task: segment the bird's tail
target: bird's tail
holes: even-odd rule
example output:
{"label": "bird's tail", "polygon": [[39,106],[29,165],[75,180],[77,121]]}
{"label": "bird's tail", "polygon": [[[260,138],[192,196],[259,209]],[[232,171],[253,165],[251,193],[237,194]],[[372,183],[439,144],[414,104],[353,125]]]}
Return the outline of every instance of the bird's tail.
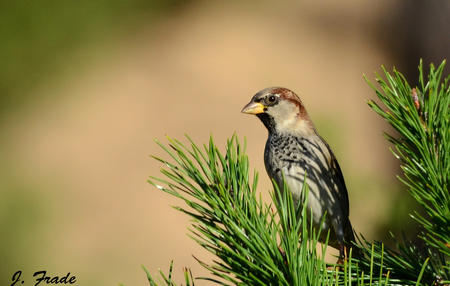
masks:
{"label": "bird's tail", "polygon": [[350,248],[351,250],[351,256],[354,258],[360,258],[363,254],[360,248],[356,245],[355,245],[357,241],[356,242],[355,232],[351,224],[350,220],[347,220],[347,222],[344,231],[345,251],[345,256],[348,257],[350,256]]}

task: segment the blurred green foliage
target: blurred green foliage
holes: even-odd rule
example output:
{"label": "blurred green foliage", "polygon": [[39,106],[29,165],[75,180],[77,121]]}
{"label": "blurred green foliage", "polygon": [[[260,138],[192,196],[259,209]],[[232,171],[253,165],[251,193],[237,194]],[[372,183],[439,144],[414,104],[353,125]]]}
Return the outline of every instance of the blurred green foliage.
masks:
{"label": "blurred green foliage", "polygon": [[33,99],[29,97],[30,89],[41,81],[60,72],[58,68],[68,62],[76,49],[88,43],[97,43],[103,39],[119,35],[134,25],[138,25],[144,21],[149,22],[158,15],[180,7],[190,1],[176,0],[91,0],[69,1],[49,0],[39,1],[22,0],[18,1],[0,1],[0,116],[6,111],[13,109],[18,105]]}
{"label": "blurred green foliage", "polygon": [[[15,271],[20,270],[25,271],[33,263],[30,261],[30,253],[34,247],[48,247],[37,239],[33,234],[38,233],[44,221],[48,220],[47,210],[49,206],[44,207],[42,203],[46,201],[46,196],[40,191],[30,192],[31,186],[17,179],[7,178],[1,175],[0,194],[0,206],[1,210],[0,221],[0,229],[2,229],[2,235],[0,238],[0,255],[2,259],[2,267],[0,267],[0,277],[2,277],[2,281],[9,281]],[[32,260],[36,257],[31,257]]]}
{"label": "blurred green foliage", "polygon": [[[41,99],[33,93],[34,88],[42,82],[54,81],[65,70],[69,69],[79,49],[94,47],[106,40],[115,39],[120,40],[122,35],[156,19],[188,2],[180,0],[92,0],[66,1],[54,0],[32,1],[28,0],[0,1],[0,122],[6,119],[5,114],[22,106]],[[39,260],[33,247],[47,248],[32,233],[40,233],[42,227],[48,228],[51,219],[49,214],[54,211],[55,201],[46,198],[46,191],[35,185],[19,175],[17,170],[10,169],[14,162],[5,161],[4,146],[0,140],[0,157],[3,161],[0,179],[0,227],[3,231],[0,241],[0,255],[2,259],[0,270],[0,276],[4,282],[9,281],[16,270],[23,270],[25,274],[35,272]]]}

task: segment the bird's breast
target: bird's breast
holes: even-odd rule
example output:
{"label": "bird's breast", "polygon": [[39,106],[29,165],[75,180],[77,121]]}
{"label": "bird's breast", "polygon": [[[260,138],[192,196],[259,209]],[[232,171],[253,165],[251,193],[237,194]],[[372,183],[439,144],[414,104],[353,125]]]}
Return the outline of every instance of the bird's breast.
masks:
{"label": "bird's breast", "polygon": [[298,138],[294,136],[269,136],[268,140],[266,144],[264,156],[266,169],[269,177],[275,181],[281,190],[285,182],[293,196],[294,203],[301,204],[304,200],[302,191],[305,179],[309,189],[308,196],[308,203],[307,207],[313,217],[313,221],[318,225],[326,211],[329,215],[338,212],[335,193],[336,184],[333,180],[330,170],[327,149],[318,142],[310,138]]}

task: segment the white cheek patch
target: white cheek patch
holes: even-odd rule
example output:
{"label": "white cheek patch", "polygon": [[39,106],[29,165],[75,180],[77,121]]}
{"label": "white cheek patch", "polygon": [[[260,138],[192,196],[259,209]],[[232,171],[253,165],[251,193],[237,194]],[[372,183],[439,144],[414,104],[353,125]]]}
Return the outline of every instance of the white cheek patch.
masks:
{"label": "white cheek patch", "polygon": [[276,123],[276,127],[279,132],[292,132],[300,134],[306,134],[310,132],[310,127],[308,122],[300,119],[298,113],[299,113],[298,106],[288,101],[280,101],[277,105],[272,108],[269,108],[268,113],[270,115],[273,117]]}
{"label": "white cheek patch", "polygon": [[280,101],[277,105],[272,108],[268,109],[268,114],[272,116],[277,124],[280,128],[286,128],[293,125],[297,120],[297,113],[299,112],[297,106],[296,106],[290,102],[286,101]]}

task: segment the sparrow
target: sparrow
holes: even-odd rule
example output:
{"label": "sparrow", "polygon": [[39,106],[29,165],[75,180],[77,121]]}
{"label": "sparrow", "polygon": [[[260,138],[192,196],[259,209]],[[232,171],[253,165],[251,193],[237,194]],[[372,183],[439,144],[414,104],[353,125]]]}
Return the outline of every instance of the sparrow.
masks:
{"label": "sparrow", "polygon": [[[249,103],[242,109],[242,113],[257,115],[268,131],[268,138],[265,145],[264,158],[265,167],[269,177],[278,187],[282,191],[285,183],[292,194],[293,201],[296,206],[303,204],[302,189],[306,174],[306,183],[309,188],[307,203],[307,215],[312,217],[313,226],[317,229],[321,227],[321,236],[318,241],[324,242],[330,229],[329,245],[339,250],[339,261],[348,257],[349,250],[355,240],[353,229],[349,217],[349,199],[343,175],[337,160],[327,142],[319,135],[310,118],[305,107],[299,97],[292,91],[286,88],[278,87],[272,87],[261,90],[254,95]],[[326,214],[325,219],[321,225],[322,217]]]}

